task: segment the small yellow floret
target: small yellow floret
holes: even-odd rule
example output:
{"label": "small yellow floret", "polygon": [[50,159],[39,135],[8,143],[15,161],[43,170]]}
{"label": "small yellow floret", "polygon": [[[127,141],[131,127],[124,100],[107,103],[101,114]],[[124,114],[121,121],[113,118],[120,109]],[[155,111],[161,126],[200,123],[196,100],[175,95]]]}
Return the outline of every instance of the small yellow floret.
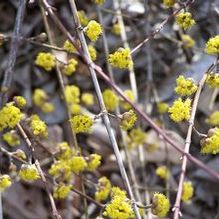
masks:
{"label": "small yellow floret", "polygon": [[179,13],[176,17],[176,21],[179,26],[185,30],[191,27],[196,23],[194,19],[192,18],[192,14],[189,12],[183,12]]}
{"label": "small yellow floret", "polygon": [[0,192],[2,192],[6,189],[11,186],[12,183],[11,180],[10,176],[5,174],[6,175],[1,175],[0,178]]}
{"label": "small yellow floret", "polygon": [[67,39],[64,43],[63,47],[67,52],[72,53],[76,52],[76,49],[72,43],[68,40]]}
{"label": "small yellow floret", "polygon": [[99,5],[102,5],[103,4],[105,0],[95,0],[95,3]]}
{"label": "small yellow floret", "polygon": [[129,136],[132,142],[133,143],[138,146],[139,145],[140,145],[144,144],[146,139],[146,134],[141,130],[143,129],[137,128],[136,129],[132,129],[129,134]]}
{"label": "small yellow floret", "polygon": [[18,135],[15,131],[12,131],[8,132],[4,134],[3,135],[3,139],[6,143],[7,141],[7,144],[13,147],[16,146],[20,145],[20,139]]}
{"label": "small yellow floret", "polygon": [[80,114],[81,110],[81,106],[78,104],[71,104],[69,107],[71,114],[72,115],[76,115]]}
{"label": "small yellow floret", "polygon": [[104,90],[103,95],[102,93],[103,97],[104,103],[106,107],[107,110],[110,111],[116,111],[114,110],[118,107],[119,101],[119,100],[118,96],[114,93],[115,92],[109,89],[105,89],[107,90]]}
{"label": "small yellow floret", "polygon": [[73,130],[74,128],[75,133],[79,133],[90,132],[91,130],[91,128],[93,124],[93,119],[92,119],[87,115],[75,115],[77,116],[73,116],[73,117],[70,121],[72,124]]}
{"label": "small yellow floret", "polygon": [[219,125],[219,111],[216,111],[212,113],[209,117],[209,118],[206,119],[206,121],[208,124],[216,126]]}
{"label": "small yellow floret", "polygon": [[113,33],[116,35],[119,35],[121,32],[121,28],[119,24],[120,23],[115,23],[114,25],[113,23],[112,32]]}
{"label": "small yellow floret", "polygon": [[20,171],[19,170],[19,175],[22,180],[29,181],[34,181],[40,178],[40,176],[36,167],[34,164],[22,164]]}
{"label": "small yellow floret", "polygon": [[159,102],[161,103],[157,103],[157,109],[158,113],[163,114],[167,112],[169,108],[169,105],[168,104],[164,102]]}
{"label": "small yellow floret", "polygon": [[175,91],[178,95],[185,96],[189,96],[196,92],[197,88],[197,86],[194,82],[193,79],[189,78],[186,78],[182,75],[181,75],[176,79],[177,87],[176,86]]}
{"label": "small yellow floret", "polygon": [[82,171],[86,169],[87,168],[87,164],[84,158],[85,157],[79,156],[74,156],[70,159],[69,163],[69,167],[70,165],[71,171],[72,171],[77,174]]}
{"label": "small yellow floret", "polygon": [[129,48],[123,49],[125,48],[119,48],[117,51],[112,54],[109,55],[108,60],[110,64],[114,67],[115,67],[122,69],[129,68],[133,66],[133,62],[131,57],[130,50]]}
{"label": "small yellow floret", "polygon": [[64,67],[63,72],[65,75],[69,76],[73,74],[76,70],[77,64],[78,66],[78,61],[73,58],[69,60],[67,65]]}
{"label": "small yellow floret", "polygon": [[31,117],[31,121],[30,126],[32,131],[35,136],[46,137],[47,137],[48,133],[47,130],[47,125],[40,119],[38,115],[34,115],[32,116]]}
{"label": "small yellow floret", "polygon": [[126,191],[121,189],[118,187],[114,187],[116,186],[112,187],[111,192],[111,198],[116,198],[114,197],[118,196],[125,199],[128,197],[126,197],[127,195]]}
{"label": "small yellow floret", "polygon": [[137,117],[134,111],[133,110],[129,110],[129,111],[122,114],[121,116],[120,125],[123,130],[127,130],[131,129],[134,125],[137,119]]}
{"label": "small yellow floret", "polygon": [[93,94],[89,93],[83,93],[81,97],[81,100],[85,105],[90,106],[94,104],[94,98]]}
{"label": "small yellow floret", "polygon": [[206,80],[206,84],[211,88],[219,88],[219,73],[209,73]]}
{"label": "small yellow floret", "polygon": [[91,58],[93,62],[94,61],[97,59],[97,52],[95,48],[93,47],[95,46],[89,45],[88,46],[88,50]]}
{"label": "small yellow floret", "polygon": [[41,110],[45,113],[50,113],[54,111],[55,109],[55,108],[54,104],[49,102],[46,102],[41,106]]}
{"label": "small yellow floret", "polygon": [[63,183],[58,184],[54,189],[53,196],[55,199],[65,199],[69,194],[72,188],[72,185],[66,185]]}
{"label": "small yellow floret", "polygon": [[170,202],[168,198],[163,194],[159,193],[155,193],[153,196],[152,205],[152,212],[153,214],[158,216],[159,217],[166,217],[169,211],[170,207]]}
{"label": "small yellow floret", "polygon": [[191,101],[190,99],[186,99],[184,102],[181,98],[178,98],[178,99],[174,101],[173,105],[169,108],[168,113],[169,111],[170,117],[171,119],[176,122],[180,122],[184,120],[188,120],[190,116],[191,106]]}
{"label": "small yellow floret", "polygon": [[84,11],[82,10],[81,10],[76,13],[78,13],[79,21],[80,19],[80,24],[83,26],[87,26],[87,25],[89,21],[89,20],[86,15]]}
{"label": "small yellow floret", "polygon": [[80,95],[80,90],[77,86],[71,85],[69,85],[65,87],[65,95],[66,101],[68,104],[79,103],[80,101],[79,97]]}
{"label": "small yellow floret", "polygon": [[100,24],[94,20],[90,20],[85,29],[85,32],[88,37],[91,41],[97,41],[97,40],[102,33],[102,28]]}
{"label": "small yellow floret", "polygon": [[55,60],[56,62],[55,56],[50,53],[40,52],[37,56],[35,62],[36,65],[43,68],[47,71],[51,71],[55,66],[56,64]]}
{"label": "small yellow floret", "polygon": [[35,89],[33,95],[32,99],[33,99],[34,104],[39,107],[41,107],[48,99],[49,98],[47,94],[44,90],[40,89]]}
{"label": "small yellow floret", "polygon": [[165,166],[161,166],[157,168],[156,171],[156,175],[160,177],[162,179],[168,179],[170,177],[170,173],[168,168]]}
{"label": "small yellow floret", "polygon": [[99,167],[101,163],[101,156],[97,154],[92,154],[90,155],[89,156],[87,162],[87,168],[85,168],[89,171],[93,171]]}
{"label": "small yellow floret", "polygon": [[191,38],[192,37],[186,34],[183,34],[182,37],[182,41],[185,48],[190,48],[194,47],[195,43],[195,41]]}
{"label": "small yellow floret", "polygon": [[[124,94],[133,104],[135,100],[134,93],[131,91],[133,90],[128,90],[130,89],[124,91]],[[128,110],[132,108],[130,104],[125,101],[126,100],[121,99],[120,101],[120,105],[123,109]]]}
{"label": "small yellow floret", "polygon": [[183,188],[182,195],[181,199],[186,202],[187,201],[188,201],[193,197],[194,189],[192,183],[193,182],[188,181],[183,183]]}
{"label": "small yellow floret", "polygon": [[219,53],[219,35],[215,35],[217,36],[210,38],[206,44],[205,52],[208,54],[214,55],[218,55]]}
{"label": "small yellow floret", "polygon": [[109,180],[105,177],[102,177],[98,180],[97,189],[95,193],[95,199],[98,201],[103,201],[107,199],[110,193],[111,189],[111,184]]}
{"label": "small yellow floret", "polygon": [[57,145],[59,146],[57,146],[59,151],[58,156],[59,160],[68,160],[71,156],[73,151],[71,149],[68,143],[66,142],[62,142]]}
{"label": "small yellow floret", "polygon": [[176,0],[163,0],[163,2],[164,6],[168,8],[173,6],[175,4]]}
{"label": "small yellow floret", "polygon": [[15,96],[13,99],[18,107],[22,109],[23,108],[26,106],[26,102],[27,103],[25,98],[21,96]]}

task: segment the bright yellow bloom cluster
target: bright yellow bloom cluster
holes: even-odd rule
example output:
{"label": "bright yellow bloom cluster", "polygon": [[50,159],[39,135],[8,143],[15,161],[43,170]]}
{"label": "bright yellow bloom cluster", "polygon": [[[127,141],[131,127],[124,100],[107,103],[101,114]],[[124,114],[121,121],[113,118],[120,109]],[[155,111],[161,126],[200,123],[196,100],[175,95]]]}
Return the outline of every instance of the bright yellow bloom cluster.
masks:
{"label": "bright yellow bloom cluster", "polygon": [[69,108],[70,108],[70,111],[72,115],[76,115],[80,114],[81,110],[81,106],[78,104],[71,104]]}
{"label": "bright yellow bloom cluster", "polygon": [[2,136],[4,141],[8,143],[7,144],[13,147],[19,145],[20,145],[20,139],[18,135],[15,131],[9,131],[11,132],[7,132]]}
{"label": "bright yellow bloom cluster", "polygon": [[183,34],[182,37],[182,41],[185,48],[190,48],[194,47],[195,43],[195,41],[191,38],[192,37],[186,34]]}
{"label": "bright yellow bloom cluster", "polygon": [[168,213],[170,208],[170,202],[168,198],[163,194],[159,193],[155,193],[153,196],[152,205],[152,212],[153,214],[158,216],[159,217],[163,217],[167,216]]}
{"label": "bright yellow bloom cluster", "polygon": [[19,170],[19,175],[22,180],[29,181],[34,181],[40,178],[40,176],[36,167],[34,164],[22,164],[20,171]]}
{"label": "bright yellow bloom cluster", "polygon": [[129,134],[129,136],[131,140],[132,143],[138,146],[139,145],[140,145],[144,144],[146,139],[146,134],[141,130],[143,129],[137,128],[136,129],[132,129]]}
{"label": "bright yellow bloom cluster", "polygon": [[186,99],[184,102],[181,98],[179,98],[175,100],[173,104],[169,109],[168,111],[172,120],[176,122],[180,122],[184,120],[188,120],[190,116],[191,106],[191,101],[190,99]]}
{"label": "bright yellow bloom cluster", "polygon": [[89,45],[88,46],[88,50],[92,61],[95,61],[97,58],[97,52],[95,48],[93,47],[95,46]]}
{"label": "bright yellow bloom cluster", "polygon": [[161,166],[157,168],[156,171],[156,175],[160,177],[160,178],[165,180],[169,178],[170,177],[170,173],[169,169],[165,166]]}
{"label": "bright yellow bloom cluster", "polygon": [[72,185],[66,185],[63,183],[58,184],[54,189],[53,196],[55,199],[65,199],[69,194],[72,188]]}
{"label": "bright yellow bloom cluster", "polygon": [[176,0],[163,0],[163,2],[164,6],[168,8],[173,6],[175,4]]}
{"label": "bright yellow bloom cluster", "polygon": [[216,126],[219,125],[219,111],[216,111],[212,113],[209,117],[209,118],[206,119],[206,121],[208,124]]}
{"label": "bright yellow bloom cluster", "polygon": [[97,154],[93,154],[89,155],[89,156],[87,160],[87,168],[85,168],[89,171],[93,171],[98,167],[100,166],[101,162],[101,156]]}
{"label": "bright yellow bloom cluster", "polygon": [[23,108],[26,106],[26,102],[27,103],[25,98],[21,96],[15,96],[13,99],[18,107],[22,109]]}
{"label": "bright yellow bloom cluster", "polygon": [[9,175],[3,174],[5,175],[1,175],[0,178],[0,192],[2,192],[6,189],[11,186],[12,182],[11,183],[11,179]]}
{"label": "bright yellow bloom cluster", "polygon": [[76,52],[76,49],[72,43],[68,40],[67,39],[64,43],[63,47],[67,52],[72,53]]}
{"label": "bright yellow bloom cluster", "polygon": [[206,80],[206,84],[211,88],[218,88],[219,86],[219,73],[209,73]]}
{"label": "bright yellow bloom cluster", "polygon": [[94,104],[94,98],[93,94],[89,93],[83,93],[81,97],[81,100],[85,105],[90,106]]}
{"label": "bright yellow bloom cluster", "polygon": [[74,115],[70,121],[72,124],[73,130],[76,132],[74,133],[79,133],[90,132],[91,130],[91,128],[93,124],[93,119],[92,119],[87,115],[76,115],[75,117]]}
{"label": "bright yellow bloom cluster", "polygon": [[32,115],[31,117],[31,121],[30,126],[32,131],[35,136],[46,137],[47,137],[48,134],[47,129],[47,125],[40,119],[38,115]]}
{"label": "bright yellow bloom cluster", "polygon": [[113,23],[112,32],[113,33],[116,35],[119,35],[121,32],[121,28],[119,24],[120,23],[115,23],[114,25]]}
{"label": "bright yellow bloom cluster", "polygon": [[65,95],[66,101],[68,104],[79,103],[80,101],[79,96],[80,98],[80,90],[77,86],[71,85],[69,85],[65,87]]}
{"label": "bright yellow bloom cluster", "polygon": [[47,93],[43,90],[38,88],[34,90],[33,97],[32,96],[34,104],[38,107],[45,113],[50,113],[54,111],[54,105],[50,102],[48,101],[49,97]]}
{"label": "bright yellow bloom cluster", "polygon": [[111,197],[112,198],[113,198],[117,196],[123,197],[125,199],[127,195],[126,191],[121,189],[118,187],[113,186],[111,190],[111,195],[110,193]]}
{"label": "bright yellow bloom cluster", "polygon": [[100,24],[94,20],[90,20],[85,29],[85,32],[88,38],[92,41],[97,41],[97,40],[100,36],[102,33],[102,28]]}
{"label": "bright yellow bloom cluster", "polygon": [[192,198],[194,193],[194,189],[191,181],[187,181],[183,183],[183,188],[182,195],[181,199],[186,202],[187,201],[188,201]]}
{"label": "bright yellow bloom cluster", "polygon": [[23,115],[20,110],[20,109],[14,106],[10,103],[7,104],[7,105],[3,107],[0,111],[0,131],[1,131],[6,128],[13,128],[19,123],[23,116]]}
{"label": "bright yellow bloom cluster", "polygon": [[110,193],[111,189],[111,184],[109,180],[105,177],[101,177],[98,181],[97,188],[95,189],[97,189],[95,193],[95,199],[98,201],[103,201],[107,199]]}
{"label": "bright yellow bloom cluster", "polygon": [[192,78],[186,78],[182,75],[180,75],[176,80],[177,88],[176,86],[175,91],[178,95],[185,96],[189,96],[196,92],[197,88],[197,86],[194,82]]}
{"label": "bright yellow bloom cluster", "polygon": [[78,14],[79,19],[82,26],[87,26],[87,25],[89,21],[89,20],[86,15],[84,11],[82,10],[81,10],[77,12]]}
{"label": "bright yellow bloom cluster", "polygon": [[196,23],[194,19],[192,18],[192,14],[189,12],[183,12],[179,13],[176,17],[176,21],[178,25],[182,28],[186,30],[187,29],[191,27]]}
{"label": "bright yellow bloom cluster", "polygon": [[95,3],[99,5],[103,4],[105,0],[95,0]]}
{"label": "bright yellow bloom cluster", "polygon": [[129,48],[119,48],[117,51],[112,54],[109,55],[108,60],[110,64],[114,67],[116,67],[122,69],[129,68],[133,66],[133,62],[131,57],[130,50]]}
{"label": "bright yellow bloom cluster", "polygon": [[40,67],[41,67],[47,71],[51,71],[55,66],[56,65],[56,61],[55,56],[50,53],[43,52],[39,52],[41,53],[38,53],[37,58],[36,56],[35,64]]}
{"label": "bright yellow bloom cluster", "polygon": [[205,52],[208,54],[215,55],[219,54],[219,35],[215,35],[217,36],[210,38],[206,44]]}
{"label": "bright yellow bloom cluster", "polygon": [[201,143],[201,153],[206,154],[215,154],[219,153],[219,128],[215,127],[215,128],[209,130],[208,133],[207,138],[202,139],[200,143]]}
{"label": "bright yellow bloom cluster", "polygon": [[58,153],[58,159],[66,160],[68,159],[74,154],[72,150],[69,146],[67,142],[62,142],[60,143],[59,143],[57,147],[58,147],[59,152]]}
{"label": "bright yellow bloom cluster", "polygon": [[121,116],[120,125],[123,130],[127,130],[131,129],[134,125],[137,119],[137,117],[134,111],[133,110],[129,110],[129,111],[122,114]]}
{"label": "bright yellow bloom cluster", "polygon": [[118,97],[115,93],[115,92],[109,89],[106,89],[102,94],[104,103],[106,107],[107,110],[110,111],[115,111],[115,110],[118,106],[119,102],[119,98]]}
{"label": "bright yellow bloom cluster", "polygon": [[69,60],[67,65],[64,67],[63,72],[65,75],[69,76],[73,74],[76,70],[77,64],[78,66],[78,61],[75,59],[73,58]]}
{"label": "bright yellow bloom cluster", "polygon": [[159,102],[161,103],[157,103],[157,109],[158,113],[163,114],[167,112],[169,107],[169,105],[168,104],[164,102]]}
{"label": "bright yellow bloom cluster", "polygon": [[71,171],[77,174],[82,171],[86,169],[87,168],[87,164],[84,158],[85,157],[79,156],[73,156],[69,161],[69,165],[71,169]]}
{"label": "bright yellow bloom cluster", "polygon": [[[131,91],[133,90],[127,89],[129,90],[125,90],[124,93],[125,97],[127,97],[133,104],[135,100],[134,93]],[[128,110],[132,108],[130,104],[125,101],[126,100],[121,99],[120,101],[120,105],[124,110]]]}

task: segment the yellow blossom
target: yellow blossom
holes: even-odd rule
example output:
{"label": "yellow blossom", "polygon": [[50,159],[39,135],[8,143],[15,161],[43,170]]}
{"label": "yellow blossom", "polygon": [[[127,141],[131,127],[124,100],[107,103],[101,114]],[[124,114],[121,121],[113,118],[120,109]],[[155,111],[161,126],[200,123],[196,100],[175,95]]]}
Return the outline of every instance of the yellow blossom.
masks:
{"label": "yellow blossom", "polygon": [[103,201],[107,199],[110,193],[111,189],[111,184],[109,180],[105,177],[102,177],[98,180],[97,189],[95,193],[95,199],[98,201]]}
{"label": "yellow blossom", "polygon": [[189,12],[183,12],[179,13],[176,17],[176,21],[178,25],[182,28],[186,30],[187,29],[191,27],[196,23],[194,19],[192,18],[192,14]]}
{"label": "yellow blossom", "polygon": [[31,121],[30,126],[32,131],[35,136],[47,137],[48,134],[47,129],[47,125],[40,119],[38,115],[32,115],[31,117]]}
{"label": "yellow blossom", "polygon": [[94,104],[94,98],[93,94],[89,93],[83,93],[81,97],[81,100],[85,105],[90,106]]}
{"label": "yellow blossom", "polygon": [[95,0],[95,3],[99,5],[102,5],[103,4],[105,0]]}
{"label": "yellow blossom", "polygon": [[121,32],[121,28],[119,24],[120,23],[115,23],[114,25],[113,23],[112,32],[113,33],[116,35],[119,35]]}
{"label": "yellow blossom", "polygon": [[25,98],[21,96],[15,96],[13,99],[18,107],[22,109],[23,108],[26,106],[26,102],[27,103]]}
{"label": "yellow blossom", "polygon": [[104,103],[106,107],[107,110],[110,111],[116,111],[114,110],[118,107],[119,101],[119,100],[118,96],[114,93],[115,92],[109,89],[105,89],[107,90],[104,90],[103,95],[102,93],[103,97]]}
{"label": "yellow blossom", "polygon": [[164,6],[168,8],[173,6],[175,4],[176,0],[163,0],[163,2]]}
{"label": "yellow blossom", "polygon": [[77,12],[78,14],[79,19],[82,26],[86,26],[88,24],[89,20],[86,15],[84,11],[82,10],[81,10]]}
{"label": "yellow blossom", "polygon": [[114,67],[115,67],[122,69],[129,68],[133,66],[133,62],[131,57],[130,50],[129,48],[123,49],[125,48],[119,48],[117,51],[112,54],[109,55],[108,60],[110,64]]}
{"label": "yellow blossom", "polygon": [[159,102],[161,103],[157,103],[157,111],[161,114],[163,114],[167,112],[169,107],[169,105],[168,104],[164,102]]}
{"label": "yellow blossom", "polygon": [[66,185],[63,183],[58,184],[54,189],[53,196],[55,199],[65,199],[69,194],[72,188],[72,185]]}
{"label": "yellow blossom", "polygon": [[67,52],[72,53],[76,52],[76,49],[72,43],[68,40],[67,39],[64,43],[63,47]]}
{"label": "yellow blossom", "polygon": [[170,207],[170,203],[168,198],[164,195],[160,193],[156,193],[153,195],[152,204],[152,212],[153,214],[158,216],[159,217],[166,217],[169,211]]}
{"label": "yellow blossom", "polygon": [[15,131],[11,131],[9,132],[8,132],[4,134],[3,133],[3,137],[2,135],[4,141],[8,143],[7,144],[13,147],[16,146],[20,145],[20,139],[18,135]]}
{"label": "yellow blossom", "polygon": [[88,50],[91,58],[93,62],[94,61],[97,59],[97,52],[95,48],[93,47],[95,46],[89,45],[88,46]]}
{"label": "yellow blossom", "polygon": [[196,92],[197,88],[197,86],[194,82],[193,79],[189,78],[186,78],[182,75],[181,75],[176,79],[177,87],[176,86],[175,91],[178,95],[185,96],[189,96]]}
{"label": "yellow blossom", "polygon": [[111,192],[111,198],[116,198],[114,197],[118,196],[125,199],[128,197],[126,197],[127,195],[126,191],[123,190],[118,187],[114,187],[116,186],[112,187]]}
{"label": "yellow blossom", "polygon": [[172,120],[176,122],[180,122],[184,120],[188,120],[190,116],[191,106],[191,101],[190,99],[186,99],[184,102],[181,98],[179,98],[175,100],[173,104],[169,109],[168,111]]}
{"label": "yellow blossom", "polygon": [[77,174],[82,171],[86,169],[87,168],[87,164],[84,158],[85,157],[79,156],[74,156],[70,159],[69,163],[69,167],[70,165],[71,171],[72,171]]}
{"label": "yellow blossom", "polygon": [[101,161],[101,156],[97,154],[93,154],[89,155],[89,156],[87,160],[87,168],[85,168],[89,171],[94,171],[99,165],[100,167]]}
{"label": "yellow blossom", "polygon": [[145,143],[146,138],[146,134],[139,128],[135,128],[137,129],[132,129],[129,134],[129,136],[132,142],[133,143],[137,145],[141,145]]}
{"label": "yellow blossom", "polygon": [[67,103],[71,104],[75,103],[79,103],[80,101],[79,97],[80,95],[80,91],[78,87],[73,85],[67,85],[65,88],[65,96]]}
{"label": "yellow blossom", "polygon": [[2,192],[6,189],[11,186],[12,183],[11,180],[10,176],[5,174],[6,175],[1,175],[0,178],[0,192]]}
{"label": "yellow blossom", "polygon": [[40,178],[40,176],[36,167],[34,164],[22,164],[20,171],[19,170],[19,175],[22,180],[29,181],[34,181]]}
{"label": "yellow blossom", "polygon": [[122,114],[121,116],[120,125],[123,130],[127,130],[131,129],[134,125],[137,119],[137,117],[134,111],[133,110],[129,110],[129,111]]}
{"label": "yellow blossom", "polygon": [[217,36],[210,38],[206,44],[205,52],[208,54],[213,55],[218,55],[219,53],[219,35],[215,35]]}
{"label": "yellow blossom", "polygon": [[156,171],[156,175],[160,177],[162,179],[168,179],[170,177],[170,173],[167,167],[165,166],[161,166],[157,168]]}
{"label": "yellow blossom", "polygon": [[[124,91],[124,95],[133,103],[134,103],[135,99],[134,95],[132,91],[133,90],[128,90],[130,89]],[[128,110],[132,108],[130,104],[125,101],[126,100],[121,99],[120,101],[120,105],[123,109]]]}
{"label": "yellow blossom", "polygon": [[39,52],[37,56],[35,62],[36,65],[43,68],[47,71],[50,71],[55,67],[56,63],[55,56],[50,53],[43,52]]}
{"label": "yellow blossom", "polygon": [[68,143],[66,142],[63,142],[59,143],[57,147],[58,147],[59,151],[58,156],[58,158],[63,160],[67,160],[71,157],[72,153],[72,151]]}
{"label": "yellow blossom", "polygon": [[76,115],[80,114],[81,110],[81,106],[78,104],[71,104],[69,107],[70,111],[72,115]]}
{"label": "yellow blossom", "polygon": [[46,102],[41,106],[41,110],[45,113],[50,113],[54,111],[55,109],[55,108],[54,104],[49,102]]}
{"label": "yellow blossom", "polygon": [[206,121],[208,124],[216,126],[219,125],[219,111],[216,111],[212,113],[209,117],[209,118],[206,119]]}
{"label": "yellow blossom", "polygon": [[91,41],[97,41],[97,40],[102,33],[102,28],[100,24],[94,20],[90,20],[85,29],[85,32],[88,37]]}
{"label": "yellow blossom", "polygon": [[182,195],[181,199],[186,202],[187,201],[188,201],[193,197],[194,189],[192,183],[193,182],[188,181],[183,183],[183,188]]}
{"label": "yellow blossom", "polygon": [[32,96],[34,104],[39,107],[40,107],[49,99],[48,95],[44,90],[40,89],[38,89],[38,88],[34,90],[33,97]]}
{"label": "yellow blossom", "polygon": [[77,133],[90,132],[91,130],[91,128],[93,124],[93,119],[92,119],[87,115],[76,115],[75,117],[74,115],[70,121],[72,124],[72,126],[76,134]]}
{"label": "yellow blossom", "polygon": [[18,149],[14,152],[12,153],[22,160],[26,160],[27,157],[24,151],[20,149]]}
{"label": "yellow blossom", "polygon": [[78,61],[75,59],[73,58],[69,60],[67,65],[64,67],[63,72],[65,75],[69,76],[73,74],[76,70],[77,64],[78,66]]}
{"label": "yellow blossom", "polygon": [[195,41],[191,38],[192,37],[186,34],[183,34],[182,37],[182,41],[185,48],[190,48],[194,47],[195,43]]}
{"label": "yellow blossom", "polygon": [[219,73],[209,73],[206,80],[206,84],[211,88],[218,88],[219,86]]}

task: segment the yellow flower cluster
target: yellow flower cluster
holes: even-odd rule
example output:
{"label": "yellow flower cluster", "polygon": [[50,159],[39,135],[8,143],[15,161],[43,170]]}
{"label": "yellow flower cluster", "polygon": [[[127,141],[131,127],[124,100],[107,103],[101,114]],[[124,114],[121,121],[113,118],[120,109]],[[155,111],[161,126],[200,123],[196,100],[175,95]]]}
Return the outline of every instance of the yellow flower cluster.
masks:
{"label": "yellow flower cluster", "polygon": [[58,184],[54,189],[53,196],[55,199],[65,199],[69,194],[72,188],[72,185],[66,185],[63,183]]}
{"label": "yellow flower cluster", "polygon": [[22,160],[26,160],[27,157],[24,151],[20,149],[17,149],[14,153],[16,156]]}
{"label": "yellow flower cluster", "polygon": [[72,127],[75,133],[79,133],[90,132],[91,130],[91,128],[93,124],[93,119],[92,119],[87,115],[76,115],[75,117],[74,115],[70,121],[72,125]]}
{"label": "yellow flower cluster", "polygon": [[89,45],[88,46],[88,50],[92,61],[95,61],[97,58],[97,52],[95,48],[93,47],[95,46]]}
{"label": "yellow flower cluster", "polygon": [[0,131],[1,131],[6,128],[13,128],[19,123],[23,116],[23,115],[20,110],[20,109],[14,106],[10,103],[7,104],[7,105],[3,107],[0,111]]}
{"label": "yellow flower cluster", "polygon": [[157,103],[157,109],[158,113],[163,114],[167,112],[169,107],[169,105],[168,104],[164,102],[159,102],[161,103]]}
{"label": "yellow flower cluster", "polygon": [[209,118],[206,119],[206,121],[208,124],[216,126],[219,125],[219,111],[216,111],[212,113],[209,117]]}
{"label": "yellow flower cluster", "polygon": [[211,88],[218,88],[219,86],[219,73],[209,73],[206,80],[206,84]]}
{"label": "yellow flower cluster", "polygon": [[19,145],[20,145],[20,139],[18,135],[15,131],[9,131],[11,132],[7,132],[2,136],[4,141],[8,143],[7,144],[13,147]]}
{"label": "yellow flower cluster", "polygon": [[11,186],[12,182],[11,183],[11,179],[9,175],[3,174],[5,175],[1,175],[0,178],[0,192],[2,192],[6,189]]}
{"label": "yellow flower cluster", "polygon": [[37,56],[35,62],[36,65],[40,67],[41,67],[47,71],[51,71],[55,66],[56,65],[56,61],[55,56],[50,53],[42,52],[40,52]]}
{"label": "yellow flower cluster", "polygon": [[67,39],[64,43],[63,47],[67,52],[72,53],[76,52],[76,49],[72,43],[68,40]]}
{"label": "yellow flower cluster", "polygon": [[30,126],[32,131],[35,136],[43,137],[47,137],[48,135],[47,129],[47,125],[40,119],[38,115],[32,115],[31,118]]}
{"label": "yellow flower cluster", "polygon": [[108,60],[110,64],[114,67],[115,67],[122,69],[129,68],[133,66],[133,62],[131,57],[130,50],[129,48],[123,49],[125,48],[119,48],[117,51],[112,54],[109,55]]}
{"label": "yellow flower cluster", "polygon": [[77,86],[71,85],[69,85],[65,87],[65,94],[66,102],[69,104],[75,104],[80,102],[80,98],[79,100],[80,94],[80,90]]}
{"label": "yellow flower cluster", "polygon": [[189,35],[185,34],[183,34],[182,37],[182,41],[185,48],[190,48],[194,47],[195,43],[195,42]]}
{"label": "yellow flower cluster", "polygon": [[[133,104],[135,100],[135,99],[134,95],[132,91],[133,90],[127,89],[129,90],[125,90],[124,93],[125,97],[127,97]],[[121,99],[120,101],[120,105],[124,110],[128,110],[132,108],[130,104],[125,101],[126,100]]]}
{"label": "yellow flower cluster", "polygon": [[201,153],[206,154],[215,154],[219,153],[219,128],[215,127],[215,128],[209,130],[208,133],[207,138],[202,139],[200,143],[201,145]]}
{"label": "yellow flower cluster", "polygon": [[44,90],[40,89],[35,89],[33,95],[33,100],[34,104],[38,107],[45,113],[50,113],[54,111],[54,105],[50,102],[48,101],[49,97],[47,93]]}
{"label": "yellow flower cluster", "polygon": [[86,15],[84,11],[82,10],[81,10],[77,12],[78,14],[79,19],[82,26],[87,26],[87,25],[89,21],[89,20]]}
{"label": "yellow flower cluster", "polygon": [[107,110],[110,111],[116,111],[114,110],[118,107],[119,101],[119,100],[118,96],[114,93],[115,92],[109,89],[106,89],[102,94],[104,103]]}
{"label": "yellow flower cluster", "polygon": [[115,23],[114,25],[113,23],[112,32],[113,33],[116,35],[119,35],[121,32],[121,28],[119,24],[120,23]]}
{"label": "yellow flower cluster", "polygon": [[101,156],[97,154],[93,154],[89,155],[89,156],[87,160],[87,168],[85,168],[89,171],[94,171],[99,165],[100,167],[101,161]]}
{"label": "yellow flower cluster", "polygon": [[188,181],[183,183],[183,188],[182,195],[181,199],[186,202],[187,201],[188,201],[193,197],[194,189],[192,183],[193,182]]}
{"label": "yellow flower cluster", "polygon": [[76,70],[77,64],[78,66],[78,61],[75,59],[73,58],[69,60],[67,65],[64,67],[63,72],[65,75],[69,76],[73,74]]}
{"label": "yellow flower cluster", "polygon": [[141,130],[143,129],[137,128],[136,129],[132,129],[129,134],[129,136],[131,140],[132,144],[137,145],[137,146],[140,145],[144,144],[146,139],[146,134]]}
{"label": "yellow flower cluster", "polygon": [[214,55],[218,55],[219,53],[219,35],[215,35],[217,36],[210,38],[206,44],[205,52],[208,54]]}
{"label": "yellow flower cluster", "polygon": [[99,5],[103,4],[105,0],[95,0],[95,3]]}
{"label": "yellow flower cluster", "polygon": [[110,193],[111,189],[111,184],[109,180],[105,177],[101,177],[98,181],[98,182],[95,194],[95,199],[98,201],[103,201],[107,199]]}
{"label": "yellow flower cluster", "polygon": [[90,106],[94,104],[94,98],[93,94],[89,93],[83,93],[81,97],[81,100],[85,105]]}
{"label": "yellow flower cluster", "polygon": [[183,12],[179,13],[176,17],[176,21],[179,26],[185,30],[191,27],[196,23],[194,19],[192,18],[192,14],[189,12]]}
{"label": "yellow flower cluster", "polygon": [[185,96],[189,96],[195,93],[197,89],[197,85],[194,82],[192,78],[186,78],[182,75],[180,75],[176,80],[177,88],[176,86],[175,91],[178,95]]}
{"label": "yellow flower cluster", "polygon": [[127,130],[131,129],[134,125],[137,119],[137,117],[134,111],[133,110],[129,110],[129,111],[122,114],[121,116],[120,125],[123,130]]}
{"label": "yellow flower cluster", "polygon": [[163,0],[163,2],[164,6],[168,8],[173,6],[175,4],[176,0]]}
{"label": "yellow flower cluster", "polygon": [[25,98],[21,96],[15,96],[13,99],[18,107],[22,109],[23,108],[26,106],[26,102],[27,103]]}
{"label": "yellow flower cluster", "polygon": [[85,32],[88,38],[92,41],[97,41],[97,40],[100,36],[102,33],[102,28],[100,24],[94,20],[90,20],[85,29]]}
{"label": "yellow flower cluster", "polygon": [[127,195],[126,191],[121,189],[118,187],[113,186],[111,190],[110,196],[112,197],[110,198],[113,198],[117,196],[123,197],[125,199]]}
{"label": "yellow flower cluster", "polygon": [[40,178],[40,176],[36,167],[34,164],[22,164],[21,168],[19,172],[19,175],[22,180],[27,181],[34,181]]}
{"label": "yellow flower cluster", "polygon": [[84,158],[85,157],[79,156],[74,156],[69,160],[69,164],[71,171],[77,174],[82,171],[83,171],[87,168],[87,164]]}
{"label": "yellow flower cluster", "polygon": [[157,168],[156,171],[156,175],[160,177],[160,178],[165,180],[169,178],[170,177],[170,173],[169,169],[165,166],[161,166]]}
{"label": "yellow flower cluster", "polygon": [[190,116],[191,106],[191,101],[190,99],[186,99],[184,102],[181,98],[179,98],[175,100],[173,104],[169,109],[168,111],[172,120],[176,122],[180,122],[184,120],[188,120]]}
{"label": "yellow flower cluster", "polygon": [[163,217],[167,216],[168,213],[170,208],[170,202],[168,198],[163,194],[159,193],[155,193],[153,196],[152,205],[152,212],[153,214],[158,216],[159,217]]}

